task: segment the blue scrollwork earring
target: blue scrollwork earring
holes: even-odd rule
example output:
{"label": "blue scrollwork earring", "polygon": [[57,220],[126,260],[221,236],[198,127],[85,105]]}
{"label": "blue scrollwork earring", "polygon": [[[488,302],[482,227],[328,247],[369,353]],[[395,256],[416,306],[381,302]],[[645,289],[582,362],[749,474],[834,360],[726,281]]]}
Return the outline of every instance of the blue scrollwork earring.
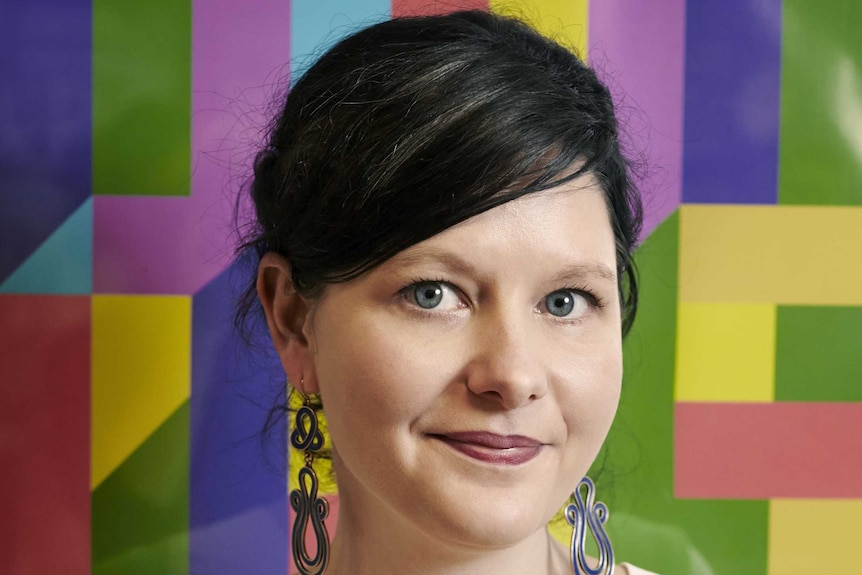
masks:
{"label": "blue scrollwork earring", "polygon": [[[614,575],[614,561],[612,545],[604,527],[609,515],[607,506],[602,502],[595,502],[595,485],[590,478],[584,477],[578,485],[574,493],[575,502],[568,505],[565,510],[565,516],[569,524],[573,526],[572,538],[570,547],[571,559],[575,575]],[[587,564],[585,547],[587,527],[591,532],[598,546],[599,562],[597,568],[592,568]],[[586,497],[582,495],[583,487],[586,491]]]}
{"label": "blue scrollwork earring", "polygon": [[[329,503],[322,497],[318,497],[319,480],[312,466],[315,454],[322,450],[324,443],[324,436],[319,427],[318,419],[307,395],[303,394],[303,405],[297,409],[295,417],[295,427],[290,437],[291,444],[296,450],[304,452],[305,467],[300,468],[298,478],[299,488],[290,492],[289,499],[296,516],[292,531],[292,554],[295,564],[302,575],[322,575],[326,570],[329,559],[329,538],[324,519],[329,515]],[[316,540],[316,549],[314,555],[310,555],[306,546],[305,537],[310,524]]]}

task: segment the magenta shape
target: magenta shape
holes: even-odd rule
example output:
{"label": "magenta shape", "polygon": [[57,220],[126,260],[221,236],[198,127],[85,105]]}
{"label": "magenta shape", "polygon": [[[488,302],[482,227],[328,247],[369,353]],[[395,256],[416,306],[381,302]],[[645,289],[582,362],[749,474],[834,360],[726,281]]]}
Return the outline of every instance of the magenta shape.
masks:
{"label": "magenta shape", "polygon": [[[193,294],[223,270],[231,260],[236,243],[232,222],[235,200],[250,174],[251,160],[263,137],[266,120],[264,113],[287,86],[289,56],[290,4],[282,0],[210,0],[193,4],[192,91],[192,192],[190,197],[98,196],[94,198],[94,292],[102,293]],[[245,201],[243,212],[248,214],[248,205]]]}
{"label": "magenta shape", "polygon": [[645,174],[639,185],[644,201],[644,226],[641,239],[648,235],[677,208],[682,199],[683,111],[685,28],[685,0],[664,0],[660,2],[645,2],[641,0],[604,0],[590,3],[588,55],[591,63],[609,86],[614,96],[628,154],[637,164],[642,156],[645,161]]}

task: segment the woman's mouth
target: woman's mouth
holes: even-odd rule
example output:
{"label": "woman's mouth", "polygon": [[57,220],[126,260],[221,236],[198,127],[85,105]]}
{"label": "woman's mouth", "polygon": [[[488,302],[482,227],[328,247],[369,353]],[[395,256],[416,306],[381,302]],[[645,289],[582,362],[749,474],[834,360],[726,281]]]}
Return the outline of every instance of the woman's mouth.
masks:
{"label": "woman's mouth", "polygon": [[519,435],[501,435],[484,431],[465,431],[463,432],[452,432],[441,434],[432,434],[431,437],[441,441],[453,449],[467,456],[480,461],[500,465],[517,465],[522,464],[536,457],[543,447],[543,443],[535,439]]}

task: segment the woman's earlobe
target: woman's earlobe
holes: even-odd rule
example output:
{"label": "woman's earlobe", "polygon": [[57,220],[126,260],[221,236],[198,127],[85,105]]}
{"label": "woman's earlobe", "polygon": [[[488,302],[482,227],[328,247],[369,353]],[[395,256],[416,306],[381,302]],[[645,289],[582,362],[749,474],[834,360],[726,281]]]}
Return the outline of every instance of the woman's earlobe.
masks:
{"label": "woman's earlobe", "polygon": [[319,394],[319,388],[317,384],[316,376],[312,373],[307,373],[296,378],[292,378],[288,374],[288,380],[295,389],[301,393],[306,394]]}

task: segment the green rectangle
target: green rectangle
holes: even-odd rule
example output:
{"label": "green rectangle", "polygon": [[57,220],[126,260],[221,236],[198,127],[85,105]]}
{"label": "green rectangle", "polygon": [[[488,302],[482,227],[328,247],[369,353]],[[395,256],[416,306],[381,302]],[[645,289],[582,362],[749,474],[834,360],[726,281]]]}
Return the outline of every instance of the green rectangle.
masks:
{"label": "green rectangle", "polygon": [[837,205],[862,205],[862,163],[859,159],[862,128],[862,39],[862,3],[857,0],[825,0],[821,2],[806,0],[783,0],[782,67],[779,160],[779,204]]}
{"label": "green rectangle", "polygon": [[842,401],[853,402],[862,401],[862,307],[837,307],[779,306],[777,312],[776,366],[775,401]]}
{"label": "green rectangle", "polygon": [[94,492],[92,498],[92,562],[94,575],[156,575],[173,574],[182,575],[188,573],[189,487],[189,427],[190,409],[187,401],[141,444]]}
{"label": "green rectangle", "polygon": [[191,91],[191,0],[151,0],[147,2],[131,2],[124,0],[93,0],[93,194],[179,196],[190,195]]}

